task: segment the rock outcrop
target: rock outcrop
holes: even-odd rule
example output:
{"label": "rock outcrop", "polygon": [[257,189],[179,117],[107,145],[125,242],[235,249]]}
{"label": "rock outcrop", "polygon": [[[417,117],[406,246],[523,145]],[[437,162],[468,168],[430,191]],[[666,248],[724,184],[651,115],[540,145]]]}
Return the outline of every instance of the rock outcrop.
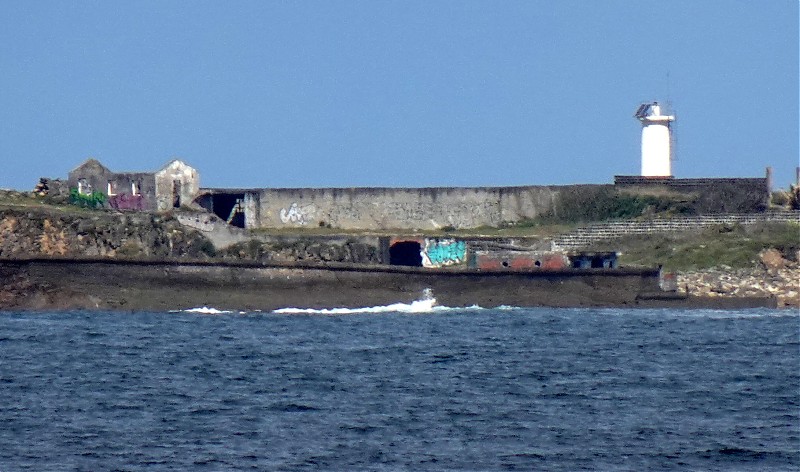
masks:
{"label": "rock outcrop", "polygon": [[710,269],[686,272],[678,274],[678,282],[679,290],[686,291],[693,295],[715,297],[756,297],[772,296],[777,297],[778,307],[800,307],[800,263],[784,259],[776,249],[768,249],[761,252],[760,256],[761,266],[747,269],[733,269],[726,266]]}
{"label": "rock outcrop", "polygon": [[0,210],[0,258],[63,257],[93,257],[146,258],[150,259],[183,257],[203,259],[214,255],[214,247],[200,232],[182,225],[174,218],[168,215],[158,215],[146,213],[122,213],[102,211],[51,211],[35,208],[26,208]]}
{"label": "rock outcrop", "polygon": [[382,262],[377,246],[377,241],[372,243],[363,240],[369,238],[328,238],[324,239],[264,237],[263,240],[255,239],[231,246],[219,253],[225,259],[230,259],[278,263],[308,262],[317,263],[324,263],[331,262],[361,264],[378,264]]}

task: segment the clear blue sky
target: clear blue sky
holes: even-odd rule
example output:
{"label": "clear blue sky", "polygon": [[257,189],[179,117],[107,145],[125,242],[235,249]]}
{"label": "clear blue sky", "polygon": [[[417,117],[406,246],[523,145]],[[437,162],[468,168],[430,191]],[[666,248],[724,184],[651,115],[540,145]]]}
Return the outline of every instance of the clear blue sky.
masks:
{"label": "clear blue sky", "polygon": [[264,1],[56,1],[2,1],[0,16],[0,188],[31,189],[40,176],[61,177],[88,157],[96,157],[114,171],[154,171],[175,156],[199,169],[203,187],[479,186],[613,182],[613,174],[639,174],[640,125],[632,116],[640,101],[671,100],[678,116],[676,177],[763,176],[766,165],[774,166],[777,186],[789,186],[798,162],[798,0],[546,1]]}

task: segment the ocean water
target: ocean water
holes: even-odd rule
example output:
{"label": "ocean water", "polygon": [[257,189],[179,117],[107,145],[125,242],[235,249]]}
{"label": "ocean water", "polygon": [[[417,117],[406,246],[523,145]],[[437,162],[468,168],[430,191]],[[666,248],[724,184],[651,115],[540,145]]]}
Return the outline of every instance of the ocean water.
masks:
{"label": "ocean water", "polygon": [[769,310],[715,311],[584,309],[451,309],[420,303],[322,312],[292,308],[281,312],[224,312],[205,307],[189,312],[159,313],[54,312],[50,313],[0,312],[0,470],[158,471],[163,470],[672,470],[777,471],[800,470],[800,318],[796,312]]}

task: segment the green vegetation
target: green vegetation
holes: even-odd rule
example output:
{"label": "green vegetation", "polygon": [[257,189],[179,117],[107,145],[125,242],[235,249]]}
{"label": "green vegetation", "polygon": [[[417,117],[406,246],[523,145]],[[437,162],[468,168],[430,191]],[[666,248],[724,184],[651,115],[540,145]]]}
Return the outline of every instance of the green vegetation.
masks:
{"label": "green vegetation", "polygon": [[95,191],[90,194],[84,194],[79,192],[77,188],[70,188],[70,203],[81,207],[90,208],[102,208],[106,201],[106,195],[99,191]]}
{"label": "green vegetation", "polygon": [[784,258],[795,260],[800,249],[800,225],[792,223],[768,223],[770,224],[719,226],[699,232],[666,233],[655,235],[630,236],[612,241],[594,244],[592,250],[616,250],[621,252],[620,264],[626,266],[644,266],[651,267],[662,264],[667,271],[705,269],[724,265],[734,268],[752,267],[757,264],[759,252],[767,248],[776,248],[782,253]]}
{"label": "green vegetation", "polygon": [[11,208],[30,208],[42,210],[50,210],[58,212],[73,213],[84,214],[89,211],[87,208],[70,204],[68,196],[53,197],[49,196],[37,196],[27,192],[22,192],[11,190],[0,190],[0,209]]}
{"label": "green vegetation", "polygon": [[587,187],[578,192],[563,193],[558,200],[552,213],[542,216],[541,221],[549,223],[581,223],[596,222],[617,219],[625,219],[636,218],[644,215],[685,216],[694,214],[694,209],[691,203],[674,197],[649,195],[639,195],[619,192],[611,188],[603,187]]}

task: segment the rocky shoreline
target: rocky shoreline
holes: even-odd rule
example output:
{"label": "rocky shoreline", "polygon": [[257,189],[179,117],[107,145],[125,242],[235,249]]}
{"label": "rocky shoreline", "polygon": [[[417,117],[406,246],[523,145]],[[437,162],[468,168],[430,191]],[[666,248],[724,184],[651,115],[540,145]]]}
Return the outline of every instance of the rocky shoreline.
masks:
{"label": "rocky shoreline", "polygon": [[[329,238],[283,238],[270,242],[250,240],[231,245],[223,251],[215,246],[204,231],[182,222],[192,214],[160,215],[143,213],[92,212],[20,207],[0,210],[0,262],[28,258],[55,258],[78,259],[90,257],[108,260],[135,260],[166,263],[191,260],[222,264],[234,263],[289,264],[299,262],[324,265],[341,263],[365,267],[381,264],[381,260],[372,245],[353,237]],[[709,300],[711,305],[734,306],[739,300],[772,298],[778,307],[800,307],[800,253],[786,255],[775,249],[761,251],[755,267],[745,269],[726,267],[680,272],[676,273],[677,292],[663,292],[664,296]],[[71,302],[80,299],[81,277],[74,278],[72,284],[61,284],[61,295],[52,288],[36,289],[24,277],[0,273],[0,308],[14,306],[13,300],[31,290],[61,300],[52,306],[91,305],[95,302]],[[579,295],[563,292],[544,295],[550,306],[578,305]]]}
{"label": "rocky shoreline", "polygon": [[778,307],[800,308],[800,263],[782,258],[778,251],[772,249],[763,251],[760,256],[761,267],[745,269],[735,269],[724,266],[716,268],[678,273],[677,279],[679,288],[679,292],[697,296],[716,298],[759,297],[776,297]]}

